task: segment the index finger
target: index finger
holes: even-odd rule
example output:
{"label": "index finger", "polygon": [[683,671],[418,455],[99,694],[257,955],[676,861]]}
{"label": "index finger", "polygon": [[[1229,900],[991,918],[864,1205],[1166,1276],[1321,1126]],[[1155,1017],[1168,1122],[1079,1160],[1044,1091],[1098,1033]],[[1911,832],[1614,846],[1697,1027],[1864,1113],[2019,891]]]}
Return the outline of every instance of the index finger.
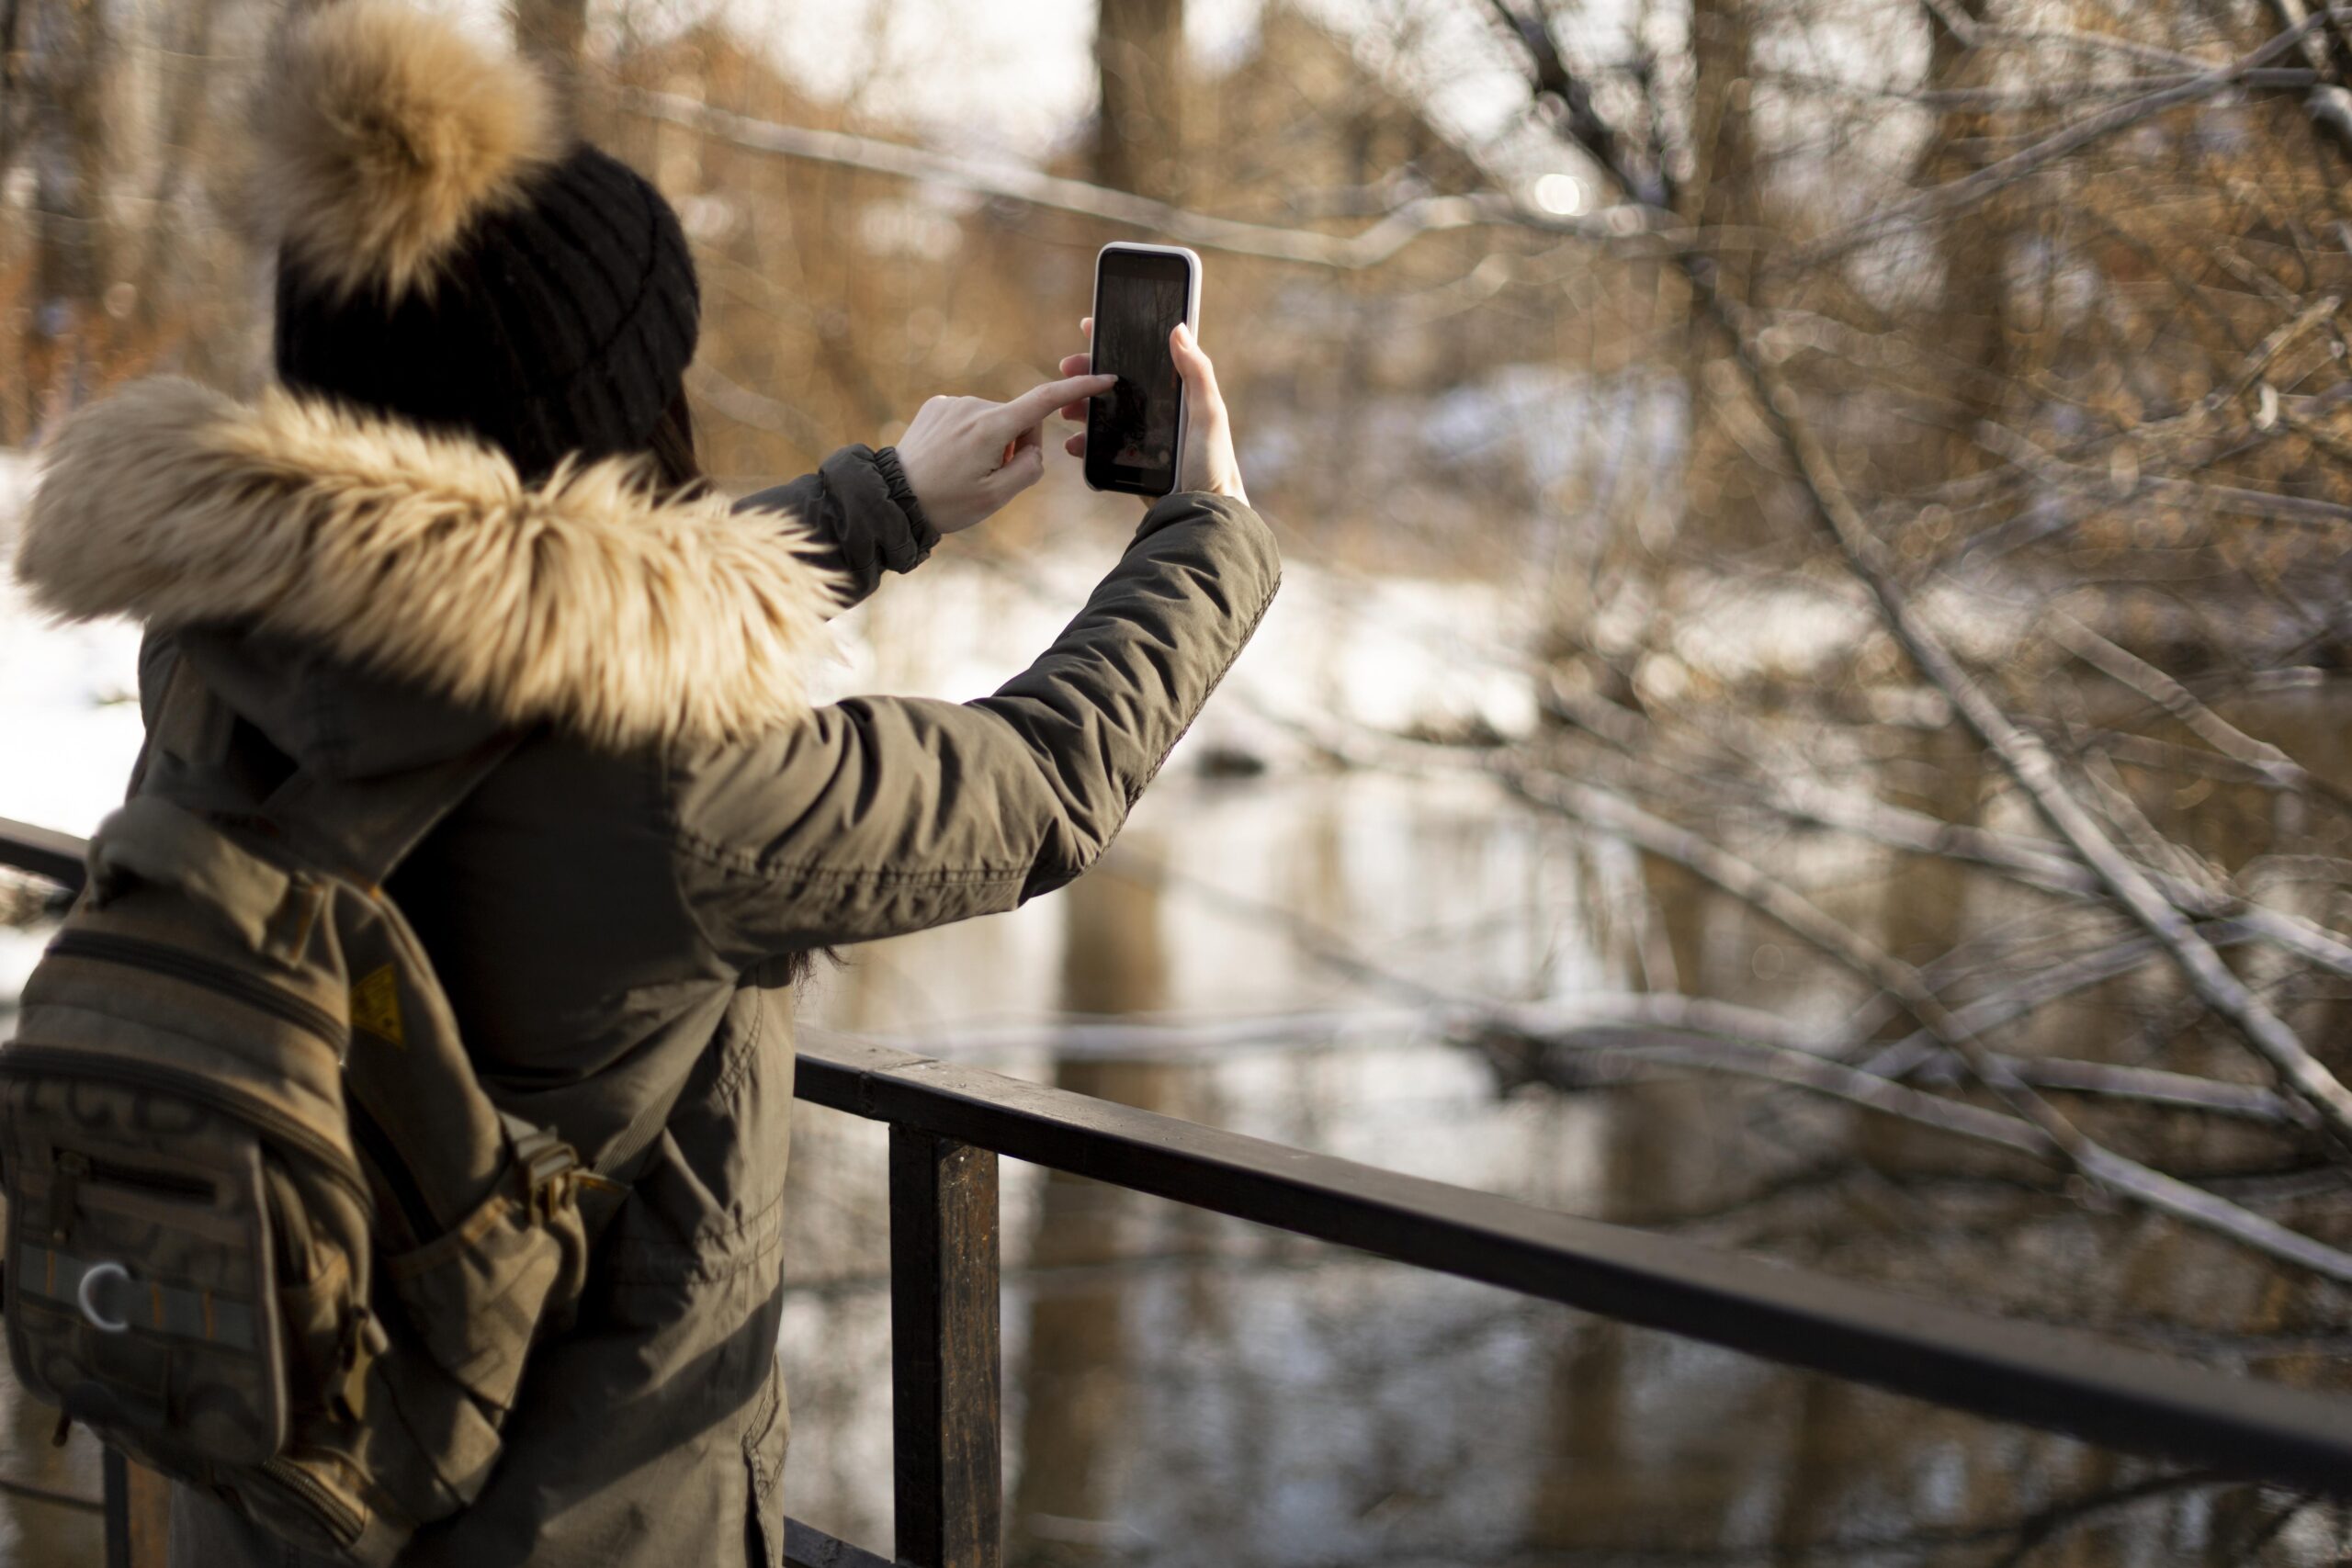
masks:
{"label": "index finger", "polygon": [[1108,391],[1116,383],[1117,378],[1107,374],[1084,374],[1044,383],[1002,405],[1001,427],[1010,430],[1035,425],[1056,408]]}

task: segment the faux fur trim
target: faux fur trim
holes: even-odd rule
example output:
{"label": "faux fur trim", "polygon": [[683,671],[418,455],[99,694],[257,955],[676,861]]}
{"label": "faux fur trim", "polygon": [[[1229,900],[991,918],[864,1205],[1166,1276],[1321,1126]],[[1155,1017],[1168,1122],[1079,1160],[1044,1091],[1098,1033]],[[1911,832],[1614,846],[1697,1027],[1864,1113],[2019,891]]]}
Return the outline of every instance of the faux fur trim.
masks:
{"label": "faux fur trim", "polygon": [[440,269],[474,218],[518,200],[529,173],[562,153],[558,118],[544,82],[531,66],[478,43],[449,22],[392,0],[340,0],[293,23],[253,107],[256,151],[251,207],[265,243],[286,245],[304,271],[344,297],[373,285],[395,300],[413,289],[429,292]]}
{"label": "faux fur trim", "polygon": [[183,379],[160,378],[134,384],[71,418],[44,451],[14,568],[38,606],[73,620],[123,614],[161,630],[196,624],[242,625],[322,646],[338,658],[522,726],[548,722],[607,750],[726,741],[765,731],[805,715],[804,657],[829,645],[824,623],[840,600],[834,575],[810,563],[811,540],[793,520],[773,513],[733,513],[725,499],[657,500],[639,462],[613,458],[527,487],[495,448],[276,390],[249,406]]}

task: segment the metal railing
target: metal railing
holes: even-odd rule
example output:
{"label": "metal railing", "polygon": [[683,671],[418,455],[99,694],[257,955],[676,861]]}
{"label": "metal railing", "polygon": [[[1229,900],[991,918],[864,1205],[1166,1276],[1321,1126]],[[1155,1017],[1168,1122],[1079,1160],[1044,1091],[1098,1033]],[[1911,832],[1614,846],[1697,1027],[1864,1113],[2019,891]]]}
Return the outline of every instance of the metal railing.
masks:
{"label": "metal railing", "polygon": [[[797,1098],[888,1125],[896,1562],[918,1568],[996,1568],[1001,1558],[998,1164],[1006,1156],[1951,1407],[2334,1497],[2352,1498],[2352,1403],[2164,1359],[2075,1330],[2011,1322],[1631,1228],[1557,1213],[1451,1184],[1409,1177],[988,1072],[811,1031],[799,1046]],[[74,887],[81,878],[78,842],[0,820],[0,862]],[[786,1561],[796,1568],[891,1568],[888,1559],[795,1521],[787,1526]]]}

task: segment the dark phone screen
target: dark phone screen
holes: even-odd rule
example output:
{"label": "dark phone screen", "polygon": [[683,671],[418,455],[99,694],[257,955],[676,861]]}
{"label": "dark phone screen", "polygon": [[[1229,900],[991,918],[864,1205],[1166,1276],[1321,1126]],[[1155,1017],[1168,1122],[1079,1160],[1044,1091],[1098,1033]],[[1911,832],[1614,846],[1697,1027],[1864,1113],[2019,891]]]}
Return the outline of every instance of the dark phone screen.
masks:
{"label": "dark phone screen", "polygon": [[1160,496],[1175,489],[1180,388],[1169,340],[1172,330],[1184,317],[1191,292],[1190,263],[1182,256],[1111,250],[1101,254],[1091,347],[1092,369],[1121,378],[1110,393],[1091,400],[1088,427],[1087,479],[1098,487]]}

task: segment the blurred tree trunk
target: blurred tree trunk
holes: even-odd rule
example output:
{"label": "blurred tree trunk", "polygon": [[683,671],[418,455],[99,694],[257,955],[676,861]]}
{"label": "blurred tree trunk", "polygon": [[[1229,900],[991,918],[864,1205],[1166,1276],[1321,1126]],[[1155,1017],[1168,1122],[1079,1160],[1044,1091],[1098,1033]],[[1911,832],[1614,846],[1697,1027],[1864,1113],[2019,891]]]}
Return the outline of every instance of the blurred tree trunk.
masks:
{"label": "blurred tree trunk", "polygon": [[31,63],[39,81],[34,109],[35,202],[32,314],[27,336],[27,378],[36,426],[47,416],[47,405],[72,397],[89,333],[102,318],[98,304],[107,281],[112,247],[108,182],[112,163],[112,119],[107,103],[116,54],[107,0],[34,0]]}
{"label": "blurred tree trunk", "polygon": [[139,323],[148,332],[155,329],[190,235],[178,200],[190,176],[190,163],[198,157],[202,117],[213,65],[211,55],[218,0],[184,0],[158,22],[168,51],[163,73],[163,121],[157,153],[161,161],[154,181],[150,220],[139,243],[137,265],[127,275],[134,285]]}
{"label": "blurred tree trunk", "polygon": [[519,48],[542,67],[557,95],[564,114],[577,124],[581,54],[586,28],[587,0],[513,0],[513,26]]}
{"label": "blurred tree trunk", "polygon": [[[1693,78],[1690,120],[1690,168],[1674,196],[1681,218],[1707,237],[1721,297],[1736,304],[1749,304],[1754,267],[1748,243],[1758,220],[1756,148],[1750,105],[1755,0],[1693,0],[1690,28]],[[1740,424],[1753,418],[1714,328],[1694,315],[1690,324],[1690,446],[1686,476],[1686,533],[1696,544],[1737,547],[1760,542],[1769,478],[1738,434]]]}
{"label": "blurred tree trunk", "polygon": [[[1145,1201],[1136,1193],[1057,1171],[1047,1171],[1027,1261],[1035,1269],[1096,1269],[1092,1275],[1032,1294],[1019,1469],[1007,1515],[1013,1532],[1012,1561],[1030,1560],[1029,1522],[1038,1518],[1098,1519],[1113,1517],[1117,1480],[1134,1450],[1136,1434],[1125,1392],[1139,1357],[1128,1333],[1130,1277],[1114,1266],[1134,1247]],[[1150,880],[1124,878],[1115,866],[1073,883],[1065,894],[1065,937],[1059,1005],[1068,1016],[1100,1017],[1158,1011],[1166,1006],[1169,976],[1159,886]],[[1060,1057],[1054,1065],[1053,1082],[1058,1089],[1145,1109],[1181,1113],[1181,1068],[1151,1061]]]}
{"label": "blurred tree trunk", "polygon": [[1097,127],[1096,175],[1102,184],[1161,200],[1180,200],[1184,188],[1183,125],[1184,82],[1183,0],[1100,0],[1096,52],[1102,98]]}
{"label": "blurred tree trunk", "polygon": [[[2002,417],[2010,367],[2006,309],[2008,219],[2006,203],[1998,196],[1983,205],[1969,221],[1936,225],[1942,275],[1942,308],[1935,336],[1951,366],[1950,391],[1955,408],[1951,435],[1941,446],[1919,442],[1914,450],[1939,466],[1939,471],[1896,478],[1928,483],[1976,471],[1992,459],[1973,434],[1979,422]],[[1995,117],[1977,107],[1953,107],[1940,117],[1922,168],[1923,184],[1946,186],[1984,167],[1985,155],[1975,150],[1996,146]],[[1970,51],[1931,6],[1928,12],[1931,41],[1928,85],[1939,90],[1991,85],[1977,51]],[[1950,0],[1952,10],[1967,22],[1985,21],[1989,0]]]}
{"label": "blurred tree trunk", "polygon": [[27,6],[26,0],[0,0],[0,180],[14,167],[28,111],[28,96],[23,85],[25,62],[23,27]]}

